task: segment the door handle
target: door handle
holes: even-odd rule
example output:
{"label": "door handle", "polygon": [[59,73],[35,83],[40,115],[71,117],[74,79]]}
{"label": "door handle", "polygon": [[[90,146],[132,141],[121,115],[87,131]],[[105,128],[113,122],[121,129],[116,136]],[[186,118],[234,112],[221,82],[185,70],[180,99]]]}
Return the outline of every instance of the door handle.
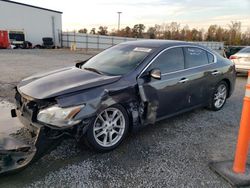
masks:
{"label": "door handle", "polygon": [[181,78],[183,79],[179,80],[179,83],[184,83],[188,81],[190,79],[185,78]]}
{"label": "door handle", "polygon": [[215,75],[216,75],[220,73],[220,71],[215,70],[210,74]]}

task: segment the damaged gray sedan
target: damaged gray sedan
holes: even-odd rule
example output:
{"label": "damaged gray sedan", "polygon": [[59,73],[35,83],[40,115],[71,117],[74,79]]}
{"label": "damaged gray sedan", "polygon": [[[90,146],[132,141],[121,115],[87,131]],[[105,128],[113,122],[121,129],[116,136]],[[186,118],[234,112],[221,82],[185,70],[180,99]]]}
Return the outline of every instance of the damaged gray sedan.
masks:
{"label": "damaged gray sedan", "polygon": [[127,42],[112,47],[85,61],[77,63],[75,67],[70,67],[32,76],[21,81],[16,88],[16,109],[11,110],[12,117],[18,117],[20,121],[26,128],[31,141],[25,139],[10,137],[2,138],[0,142],[0,174],[21,169],[42,156],[53,146],[66,136],[73,137],[79,143],[88,145],[98,151],[109,151],[117,147],[124,139],[129,131],[184,112],[200,107],[207,107],[212,110],[216,111],[221,109],[234,90],[236,74],[234,64],[208,48],[191,43],[175,41],[148,40],[142,41]]}

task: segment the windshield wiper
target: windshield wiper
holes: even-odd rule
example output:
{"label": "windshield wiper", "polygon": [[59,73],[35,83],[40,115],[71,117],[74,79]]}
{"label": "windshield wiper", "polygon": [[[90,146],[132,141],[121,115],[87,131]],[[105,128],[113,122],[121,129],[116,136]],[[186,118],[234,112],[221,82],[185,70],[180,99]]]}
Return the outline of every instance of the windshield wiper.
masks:
{"label": "windshield wiper", "polygon": [[103,73],[98,70],[94,68],[88,67],[87,67],[83,69],[88,70],[102,75]]}

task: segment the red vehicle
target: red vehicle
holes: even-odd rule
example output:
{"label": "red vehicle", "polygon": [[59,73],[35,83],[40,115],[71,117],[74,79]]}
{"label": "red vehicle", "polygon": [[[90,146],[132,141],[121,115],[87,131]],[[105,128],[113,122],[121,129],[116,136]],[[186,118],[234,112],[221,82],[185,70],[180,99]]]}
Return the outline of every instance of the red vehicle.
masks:
{"label": "red vehicle", "polygon": [[10,44],[9,40],[8,31],[6,31],[0,30],[0,48],[9,48]]}

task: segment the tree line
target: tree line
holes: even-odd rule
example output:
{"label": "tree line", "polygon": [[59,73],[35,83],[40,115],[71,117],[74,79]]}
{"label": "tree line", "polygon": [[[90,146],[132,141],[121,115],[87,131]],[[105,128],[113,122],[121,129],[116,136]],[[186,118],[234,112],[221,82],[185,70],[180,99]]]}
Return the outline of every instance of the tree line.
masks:
{"label": "tree line", "polygon": [[[123,28],[118,31],[114,29],[110,32],[108,31],[108,27],[104,26],[100,26],[97,31],[97,28],[92,28],[89,32],[90,34],[107,35],[125,37],[139,38],[156,39],[183,40],[181,41],[216,41],[223,42],[227,45],[250,45],[250,27],[244,32],[241,31],[241,22],[235,21],[231,21],[227,26],[227,28],[224,28],[218,25],[210,25],[207,30],[203,29],[199,29],[193,28],[191,30],[187,24],[183,28],[178,22],[164,23],[160,25],[156,24],[154,26],[148,27],[147,30],[144,24],[137,24],[132,27],[127,26]],[[78,31],[80,33],[88,33],[88,30],[85,28]]]}

